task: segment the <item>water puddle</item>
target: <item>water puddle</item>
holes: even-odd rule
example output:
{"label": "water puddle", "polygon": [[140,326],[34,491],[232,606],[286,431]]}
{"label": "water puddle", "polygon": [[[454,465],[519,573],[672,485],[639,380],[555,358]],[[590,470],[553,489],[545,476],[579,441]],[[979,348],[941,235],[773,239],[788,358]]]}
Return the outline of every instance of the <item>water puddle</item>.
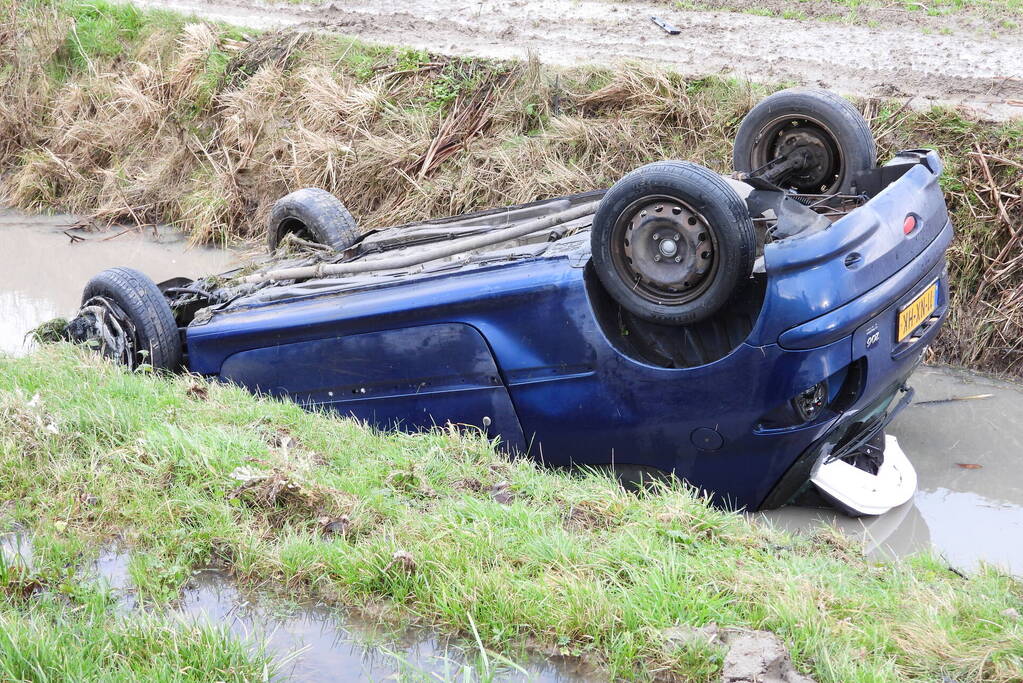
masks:
{"label": "water puddle", "polygon": [[[296,605],[273,604],[265,598],[247,595],[225,574],[217,570],[202,570],[193,574],[179,600],[170,611],[171,615],[186,622],[223,627],[236,637],[264,645],[269,653],[284,664],[280,674],[290,680],[319,680],[350,681],[393,679],[410,680],[473,680],[485,677],[479,652],[473,644],[460,639],[444,637],[427,628],[408,628],[397,633],[354,613],[318,604]],[[594,680],[595,672],[576,660],[530,658],[513,666],[495,664],[491,655],[491,673],[495,680],[512,679],[553,683]],[[122,611],[139,610],[128,569],[129,555],[107,548],[82,576],[97,581],[112,591]]]}
{"label": "water puddle", "polygon": [[[599,671],[577,658],[525,656],[512,663],[488,651],[486,664],[474,642],[440,634],[426,627],[409,627],[397,630],[352,611],[324,605],[276,602],[264,596],[245,593],[226,573],[212,568],[195,571],[172,606],[160,609],[139,604],[129,571],[130,554],[109,546],[92,562],[78,572],[80,580],[97,584],[113,594],[118,612],[126,615],[136,610],[151,610],[187,624],[199,624],[226,629],[234,638],[260,646],[281,665],[279,678],[298,681],[429,680],[524,680],[542,683],[569,683],[604,680]],[[28,569],[34,568],[31,535],[17,531],[0,534],[0,564],[20,564]]]}
{"label": "water puddle", "polygon": [[[915,402],[897,418],[891,429],[918,471],[918,490],[912,501],[882,516],[853,519],[827,511],[789,507],[765,513],[765,517],[782,527],[795,530],[830,522],[865,541],[867,549],[874,553],[901,556],[932,547],[954,567],[971,571],[984,561],[1023,576],[1023,444],[1023,386],[966,372],[937,368],[921,368],[909,381],[916,390]],[[988,398],[949,400],[989,394]]]}
{"label": "water puddle", "polygon": [[[143,231],[116,229],[101,233],[70,229],[79,222],[73,215],[30,215],[0,208],[0,254],[4,254],[0,274],[0,353],[24,354],[29,348],[24,336],[41,323],[55,317],[72,315],[80,304],[82,290],[87,281],[103,269],[115,266],[129,266],[141,270],[157,281],[180,275],[193,277],[223,271],[232,265],[234,258],[229,251],[203,248],[188,248],[182,233],[163,227],[155,234],[152,228]],[[83,239],[74,241],[65,231]]]}
{"label": "water puddle", "polygon": [[33,565],[33,551],[31,541],[27,535],[17,532],[0,534],[0,563],[9,566],[17,564],[30,569]]}

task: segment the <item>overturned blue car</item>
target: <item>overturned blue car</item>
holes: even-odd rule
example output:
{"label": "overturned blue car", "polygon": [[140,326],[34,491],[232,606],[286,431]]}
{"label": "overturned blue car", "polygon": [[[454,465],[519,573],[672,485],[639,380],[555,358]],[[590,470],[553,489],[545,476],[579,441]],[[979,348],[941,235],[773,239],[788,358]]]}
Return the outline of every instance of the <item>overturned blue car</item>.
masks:
{"label": "overturned blue car", "polygon": [[748,113],[735,138],[733,175],[723,176],[689,162],[661,161],[634,170],[609,189],[465,215],[361,232],[340,201],[322,190],[302,189],[278,200],[269,222],[272,257],[238,271],[193,281],[182,277],[157,284],[128,267],[106,270],[89,282],[69,333],[127,364],[194,372],[390,428],[418,430],[449,423],[479,427],[510,451],[553,465],[613,466],[622,471],[673,473],[729,508],[756,510],[817,496],[853,515],[880,514],[910,499],[917,485],[914,469],[886,427],[913,395],[906,382],[940,327],[949,305],[945,257],[953,233],[938,180],[943,166],[933,150],[904,150],[879,167],[869,127],[852,105],[825,90],[789,89],[770,96]]}

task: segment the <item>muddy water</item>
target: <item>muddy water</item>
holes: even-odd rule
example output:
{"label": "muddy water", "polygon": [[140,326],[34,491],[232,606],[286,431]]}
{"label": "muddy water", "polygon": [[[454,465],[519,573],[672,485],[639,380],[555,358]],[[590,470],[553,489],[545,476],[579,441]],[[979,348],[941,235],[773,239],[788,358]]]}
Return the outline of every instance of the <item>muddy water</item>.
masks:
{"label": "muddy water", "polygon": [[223,271],[235,260],[228,251],[188,247],[181,234],[168,228],[120,233],[119,229],[101,233],[78,230],[68,231],[82,239],[75,242],[64,232],[78,223],[73,215],[36,216],[0,209],[0,352],[12,354],[24,353],[28,349],[25,334],[45,320],[74,313],[79,305],[83,286],[93,276],[104,269],[115,266],[131,266],[144,272],[158,281],[180,275],[191,277]]}
{"label": "muddy water", "polygon": [[[789,508],[768,512],[763,516],[786,529],[803,529],[830,522],[863,540],[868,552],[900,556],[933,547],[951,566],[971,571],[981,562],[993,563],[1017,575],[1023,575],[1023,385],[990,379],[968,372],[934,368],[918,369],[910,383],[916,390],[915,402],[897,418],[891,429],[918,472],[918,491],[910,502],[882,516],[853,519],[829,511]],[[980,395],[990,397],[957,400]]]}
{"label": "muddy water", "polygon": [[[227,577],[217,571],[204,571],[194,575],[177,611],[187,621],[227,626],[234,635],[263,642],[272,655],[285,662],[282,673],[290,680],[323,681],[349,681],[399,679],[474,680],[484,678],[485,665],[475,644],[469,641],[444,637],[426,628],[409,628],[396,634],[364,617],[321,605],[308,605],[274,609],[259,599],[244,595]],[[499,679],[529,680],[549,683],[599,680],[583,664],[566,660],[544,660],[537,657],[518,661],[513,665],[488,664]]]}

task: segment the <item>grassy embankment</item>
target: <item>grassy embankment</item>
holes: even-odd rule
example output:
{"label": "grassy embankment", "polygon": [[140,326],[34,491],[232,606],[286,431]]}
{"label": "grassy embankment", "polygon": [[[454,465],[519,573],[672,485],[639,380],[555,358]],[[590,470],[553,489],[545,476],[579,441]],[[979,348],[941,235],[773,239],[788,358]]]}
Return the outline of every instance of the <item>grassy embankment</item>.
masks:
{"label": "grassy embankment", "polygon": [[[255,666],[214,638],[178,640],[165,631],[121,624],[109,632],[97,630],[94,598],[60,590],[62,575],[89,561],[113,534],[134,551],[130,571],[142,599],[159,603],[174,597],[191,569],[217,563],[249,585],[350,605],[361,605],[394,618],[429,623],[478,638],[488,649],[514,651],[525,643],[590,656],[616,676],[713,680],[723,653],[715,646],[666,641],[664,630],[677,624],[699,626],[708,623],[771,630],[788,644],[799,667],[825,682],[936,680],[945,675],[960,681],[1023,681],[1023,622],[1001,613],[1023,601],[1023,583],[986,568],[964,578],[931,557],[881,564],[868,563],[851,543],[830,532],[799,538],[761,527],[742,516],[713,509],[678,486],[630,495],[604,475],[545,472],[528,461],[506,461],[476,434],[445,431],[420,435],[381,434],[356,423],[305,412],[295,405],[254,398],[240,389],[185,377],[167,379],[125,370],[58,345],[21,359],[0,359],[0,519],[25,525],[34,536],[39,581],[59,597],[22,598],[24,580],[0,574],[0,678],[13,663],[30,678],[68,657],[66,639],[79,634],[91,645],[74,659],[131,653],[122,666],[185,667],[206,648],[222,650],[213,662],[245,673]],[[245,468],[250,483],[240,484],[238,468]],[[163,663],[156,656],[169,650],[175,658]]]}
{"label": "grassy embankment", "polygon": [[[0,1],[0,167],[8,202],[31,209],[61,208],[93,214],[100,220],[159,221],[180,224],[198,242],[260,237],[270,205],[278,197],[301,186],[323,186],[342,198],[365,227],[376,226],[608,186],[630,169],[657,159],[686,158],[725,172],[729,168],[730,144],[741,116],[768,90],[728,79],[690,79],[640,68],[555,70],[532,63],[498,63],[369,46],[338,37],[275,33],[264,35],[101,2]],[[952,313],[934,360],[1018,374],[1023,367],[1023,259],[1016,258],[1023,242],[1023,123],[997,125],[972,121],[951,110],[911,111],[898,102],[871,100],[859,103],[873,127],[883,159],[899,148],[935,147],[947,162],[944,184],[959,234],[950,254],[953,292]]]}
{"label": "grassy embankment", "polygon": [[[801,667],[824,681],[1023,680],[1023,626],[1000,613],[1023,596],[1019,582],[985,569],[964,580],[930,557],[874,567],[844,540],[828,534],[800,540],[754,526],[743,518],[711,509],[678,488],[635,498],[605,478],[543,472],[526,462],[508,463],[472,434],[386,435],[187,378],[169,381],[121,371],[65,350],[48,350],[26,359],[0,361],[0,514],[34,532],[38,564],[31,574],[5,567],[0,576],[2,631],[0,673],[13,678],[93,670],[184,677],[196,661],[247,677],[260,670],[261,660],[214,634],[195,635],[130,620],[101,631],[112,607],[61,572],[86,562],[101,540],[120,533],[134,549],[133,576],[141,595],[157,603],[174,597],[190,569],[216,561],[249,583],[376,609],[469,634],[498,650],[526,642],[591,655],[619,676],[659,673],[700,681],[714,677],[722,658],[716,648],[665,642],[663,628],[709,622],[768,629],[783,637]],[[100,220],[175,221],[201,241],[257,236],[272,199],[298,186],[321,185],[343,197],[367,226],[608,185],[630,168],[657,158],[692,158],[724,170],[736,123],[762,92],[745,84],[636,70],[551,72],[534,64],[499,64],[376,48],[330,37],[265,36],[97,3],[0,2],[0,159],[10,199],[22,206],[96,211]],[[1017,339],[1013,291],[1021,280],[1013,265],[991,268],[992,257],[1015,246],[1005,224],[1018,224],[1019,129],[970,123],[952,112],[911,113],[884,101],[865,104],[883,148],[938,145],[950,163],[946,189],[963,228],[953,257],[958,306],[941,357],[995,367],[1012,362],[997,335]],[[231,475],[240,466],[264,477],[244,490]],[[489,492],[506,481],[512,500],[502,505]],[[73,653],[61,644],[78,637],[93,646]],[[337,535],[325,536],[319,518],[334,518]],[[990,191],[985,166],[1005,195]],[[36,581],[44,594],[24,598]]]}

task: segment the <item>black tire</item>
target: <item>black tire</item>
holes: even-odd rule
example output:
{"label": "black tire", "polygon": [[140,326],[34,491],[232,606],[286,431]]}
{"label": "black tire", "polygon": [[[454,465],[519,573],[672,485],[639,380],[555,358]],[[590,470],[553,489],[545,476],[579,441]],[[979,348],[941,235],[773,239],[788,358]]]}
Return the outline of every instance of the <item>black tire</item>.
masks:
{"label": "black tire", "polygon": [[272,254],[286,234],[293,233],[306,240],[327,246],[337,251],[342,251],[353,245],[360,235],[355,219],[340,201],[330,193],[318,188],[303,188],[280,198],[272,207],[268,225],[268,247]]}
{"label": "black tire", "polygon": [[101,297],[113,302],[128,317],[134,328],[136,353],[129,364],[132,369],[142,364],[148,364],[157,369],[173,371],[178,369],[182,362],[182,345],[176,322],[168,303],[154,282],[144,274],[128,267],[116,267],[103,271],[91,279],[84,288],[82,300],[83,305],[96,297]]}
{"label": "black tire", "polygon": [[830,91],[807,88],[791,88],[774,93],[756,105],[740,123],[733,148],[733,166],[736,171],[747,173],[759,169],[782,154],[784,149],[802,148],[808,155],[810,167],[794,172],[775,183],[785,188],[808,194],[846,194],[853,191],[856,172],[875,168],[877,156],[876,147],[868,124],[856,109],[846,100]]}
{"label": "black tire", "polygon": [[[650,163],[626,175],[604,195],[593,221],[591,246],[594,269],[606,290],[622,307],[644,320],[669,325],[687,325],[709,318],[722,308],[738,288],[750,277],[755,259],[756,235],[746,204],[721,176],[697,164],[679,161]],[[663,238],[674,240],[674,245],[659,241]]]}

